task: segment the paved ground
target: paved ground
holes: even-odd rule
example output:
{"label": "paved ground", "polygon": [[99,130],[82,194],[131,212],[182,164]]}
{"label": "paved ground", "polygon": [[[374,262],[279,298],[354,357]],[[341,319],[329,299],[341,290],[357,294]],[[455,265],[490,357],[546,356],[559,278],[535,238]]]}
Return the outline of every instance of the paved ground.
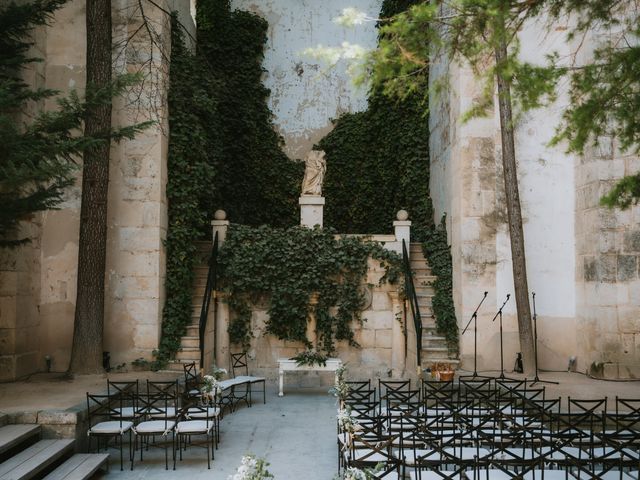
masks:
{"label": "paved ground", "polygon": [[[300,388],[287,381],[286,396],[277,398],[275,381],[268,383],[267,404],[257,403],[251,408],[241,405],[237,411],[224,417],[221,427],[221,443],[211,470],[207,470],[204,450],[191,448],[186,452],[183,462],[178,464],[176,472],[164,470],[164,454],[160,451],[150,451],[142,464],[137,459],[134,471],[120,472],[116,461],[112,461],[112,470],[101,478],[105,480],[168,479],[187,477],[191,480],[207,479],[225,480],[235,471],[243,455],[249,453],[265,457],[271,464],[270,470],[278,480],[331,480],[336,473],[335,412],[335,399],[327,393],[327,387]],[[56,374],[39,374],[25,381],[0,384],[0,412],[12,414],[53,410],[76,410],[84,408],[85,391],[99,392],[104,390],[107,376],[96,375],[67,380]],[[547,397],[560,396],[586,399],[607,396],[612,400],[617,396],[628,398],[640,398],[640,382],[616,382],[595,380],[576,373],[554,373],[542,372],[539,378],[560,381],[559,385],[543,384],[547,389]],[[135,378],[166,378],[177,375],[173,373],[132,372],[127,374],[110,374],[108,378],[121,380]],[[518,375],[508,374],[512,378]]]}
{"label": "paved ground", "polygon": [[104,480],[163,479],[188,478],[192,480],[225,480],[239,467],[242,455],[249,454],[264,457],[271,463],[269,469],[274,475],[276,480],[331,480],[335,474],[337,465],[335,434],[336,430],[336,400],[323,389],[292,389],[283,397],[278,397],[275,390],[267,390],[267,404],[254,403],[252,409],[242,405],[233,413],[225,415],[221,422],[221,441],[210,470],[207,469],[205,449],[190,447],[183,455],[183,462],[177,461],[176,471],[164,470],[164,452],[160,450],[145,452],[142,464],[137,457],[133,471],[120,471],[117,462],[111,461],[111,471],[100,478]]}

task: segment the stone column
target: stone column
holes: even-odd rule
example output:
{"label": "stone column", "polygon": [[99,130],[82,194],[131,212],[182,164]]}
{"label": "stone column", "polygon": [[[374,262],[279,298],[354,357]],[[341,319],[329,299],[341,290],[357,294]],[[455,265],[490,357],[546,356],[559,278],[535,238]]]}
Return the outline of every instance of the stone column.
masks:
{"label": "stone column", "polygon": [[408,212],[405,210],[399,210],[396,215],[397,220],[393,222],[395,233],[396,240],[399,246],[399,253],[402,254],[402,241],[404,240],[406,244],[407,251],[407,255],[410,256],[410,229],[412,222],[408,218]]}
{"label": "stone column", "polygon": [[402,318],[403,308],[403,303],[400,298],[398,290],[393,290],[388,293],[391,301],[394,319],[392,325],[392,341],[391,364],[394,377],[399,378],[404,378],[406,367],[405,337],[404,335],[402,323],[396,320],[398,318]]}
{"label": "stone column", "polygon": [[306,227],[313,228],[317,225],[322,228],[323,226],[323,207],[325,203],[325,199],[323,196],[313,195],[304,195],[299,198],[300,212],[300,225]]}
{"label": "stone column", "polygon": [[230,223],[227,219],[225,210],[217,210],[214,214],[214,220],[211,221],[213,232],[213,237],[214,239],[217,232],[218,237],[219,247],[225,241],[227,232]]}
{"label": "stone column", "polygon": [[216,323],[215,327],[216,331],[216,355],[215,362],[217,367],[225,368],[229,371],[230,352],[229,351],[230,340],[229,339],[228,328],[230,321],[230,311],[226,294],[219,292],[214,292],[217,298],[217,308]]}

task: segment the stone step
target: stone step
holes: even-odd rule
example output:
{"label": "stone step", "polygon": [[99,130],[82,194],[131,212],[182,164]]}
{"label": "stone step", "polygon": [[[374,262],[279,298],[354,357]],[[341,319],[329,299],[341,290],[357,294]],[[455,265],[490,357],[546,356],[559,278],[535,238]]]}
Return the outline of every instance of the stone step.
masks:
{"label": "stone step", "polygon": [[428,346],[439,347],[446,346],[446,337],[443,336],[426,334],[423,331],[422,339],[422,343],[423,347],[430,347]]}
{"label": "stone step", "polygon": [[39,437],[41,428],[37,425],[30,424],[28,425],[17,424],[15,425],[6,425],[0,428],[0,457],[4,453],[25,442]]}
{"label": "stone step", "polygon": [[423,351],[424,352],[436,354],[440,354],[445,353],[443,354],[448,354],[449,350],[446,346],[424,346],[424,344],[422,349]]}
{"label": "stone step", "polygon": [[199,337],[199,325],[197,324],[192,324],[186,326],[186,335],[184,336],[191,337]]}
{"label": "stone step", "polygon": [[[185,361],[177,360],[173,360],[167,363],[166,370],[173,372],[184,372],[184,369],[183,365],[187,363],[190,363],[195,360],[183,360]],[[197,364],[199,361],[199,357],[196,361]]]}
{"label": "stone step", "polygon": [[414,283],[416,286],[429,287],[430,287],[432,283],[436,281],[437,277],[434,275],[427,275],[421,274],[419,275],[414,273]]}
{"label": "stone step", "polygon": [[176,353],[176,359],[179,360],[195,361],[199,361],[200,357],[200,353],[199,348],[187,347],[189,348],[183,348]]}
{"label": "stone step", "polygon": [[62,440],[41,440],[7,460],[0,465],[0,479],[5,480],[26,480],[37,477],[48,468],[61,461],[73,452],[75,440],[69,439]]}
{"label": "stone step", "polygon": [[101,454],[95,453],[84,453],[80,454],[75,454],[43,479],[44,480],[86,480],[90,478],[101,468],[106,469],[109,455],[105,453]]}
{"label": "stone step", "polygon": [[199,337],[197,336],[183,336],[181,339],[181,348],[185,349],[186,348],[199,348]]}
{"label": "stone step", "polygon": [[0,412],[0,426],[8,425],[9,417],[7,414],[1,414]]}

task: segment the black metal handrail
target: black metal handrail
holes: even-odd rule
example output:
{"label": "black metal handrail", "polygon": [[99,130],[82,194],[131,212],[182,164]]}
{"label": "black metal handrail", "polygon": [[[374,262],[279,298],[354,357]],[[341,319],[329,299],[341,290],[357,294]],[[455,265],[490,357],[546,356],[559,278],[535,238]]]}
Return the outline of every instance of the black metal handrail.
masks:
{"label": "black metal handrail", "polygon": [[[210,304],[212,293],[217,290],[217,264],[218,242],[218,233],[216,232],[214,236],[213,244],[208,264],[208,271],[206,284],[201,308],[199,326],[199,339],[200,361],[200,368],[204,368],[204,341]],[[215,304],[214,306],[214,314],[215,312]]]}
{"label": "black metal handrail", "polygon": [[417,296],[415,288],[405,240],[402,240],[403,266],[405,281],[405,290],[406,296],[409,301],[413,318],[416,334],[417,363],[420,368],[421,366],[422,334],[422,323]]}

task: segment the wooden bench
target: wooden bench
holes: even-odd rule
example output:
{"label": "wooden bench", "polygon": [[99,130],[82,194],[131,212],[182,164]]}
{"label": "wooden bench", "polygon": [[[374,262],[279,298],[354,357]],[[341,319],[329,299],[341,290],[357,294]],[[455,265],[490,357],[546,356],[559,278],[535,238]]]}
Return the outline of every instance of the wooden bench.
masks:
{"label": "wooden bench", "polygon": [[6,425],[0,428],[0,456],[11,449],[32,438],[37,438],[40,432],[40,425],[29,424],[31,425]]}
{"label": "wooden bench", "polygon": [[0,465],[0,480],[26,480],[34,477],[55,463],[72,453],[75,440],[68,440],[41,440],[1,464]]}
{"label": "wooden bench", "polygon": [[75,454],[43,479],[46,480],[84,480],[89,478],[98,470],[108,463],[109,454]]}

